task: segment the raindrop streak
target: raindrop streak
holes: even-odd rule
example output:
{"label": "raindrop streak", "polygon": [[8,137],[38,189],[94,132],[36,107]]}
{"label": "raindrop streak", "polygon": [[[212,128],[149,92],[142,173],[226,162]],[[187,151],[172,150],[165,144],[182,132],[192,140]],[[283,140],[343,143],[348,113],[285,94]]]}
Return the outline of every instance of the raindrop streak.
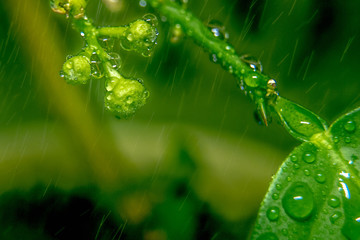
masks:
{"label": "raindrop streak", "polygon": [[290,217],[294,219],[299,221],[303,221],[307,219],[311,216],[314,211],[314,206],[315,204],[313,194],[309,187],[306,183],[297,182],[291,185],[286,191],[282,200],[282,204],[285,211]]}
{"label": "raindrop streak", "polygon": [[338,197],[334,196],[330,196],[330,199],[328,201],[328,205],[332,207],[332,208],[336,208],[339,207],[340,203],[340,201]]}
{"label": "raindrop streak", "polygon": [[303,156],[303,160],[307,163],[309,163],[309,164],[314,162],[315,160],[316,159],[314,154],[310,152],[305,152]]}
{"label": "raindrop streak", "polygon": [[279,217],[280,211],[278,207],[272,207],[268,209],[266,213],[267,216],[270,221],[277,221]]}
{"label": "raindrop streak", "polygon": [[356,128],[356,124],[352,121],[351,120],[347,121],[344,125],[344,127],[345,131],[346,131],[350,133],[354,132]]}
{"label": "raindrop streak", "polygon": [[274,233],[268,232],[269,233],[265,233],[259,236],[261,237],[257,238],[257,240],[278,240],[278,238]]}

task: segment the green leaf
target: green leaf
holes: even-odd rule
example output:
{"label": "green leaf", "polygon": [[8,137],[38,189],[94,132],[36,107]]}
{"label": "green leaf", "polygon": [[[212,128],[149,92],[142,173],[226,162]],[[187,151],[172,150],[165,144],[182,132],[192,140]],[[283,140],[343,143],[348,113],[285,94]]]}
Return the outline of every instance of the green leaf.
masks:
{"label": "green leaf", "polygon": [[339,118],[327,131],[313,135],[310,140],[295,148],[282,165],[277,173],[261,206],[251,239],[346,239],[355,240],[360,239],[360,159],[360,108],[359,108]]}

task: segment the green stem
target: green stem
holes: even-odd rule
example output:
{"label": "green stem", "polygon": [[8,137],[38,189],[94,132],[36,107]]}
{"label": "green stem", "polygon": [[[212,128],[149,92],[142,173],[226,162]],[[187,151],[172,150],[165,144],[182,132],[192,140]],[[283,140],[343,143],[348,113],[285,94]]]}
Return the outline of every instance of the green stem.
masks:
{"label": "green stem", "polygon": [[[209,29],[197,18],[191,13],[182,8],[180,5],[168,0],[148,0],[151,6],[163,15],[164,15],[175,24],[180,24],[183,29],[185,34],[189,36],[199,45],[207,51],[214,54],[224,68],[235,76],[238,80],[242,81],[247,75],[254,75],[254,70],[250,67],[235,53],[235,49],[227,42],[215,37]],[[266,89],[267,85],[267,81],[271,78],[263,74],[257,72],[257,77],[265,80],[263,81],[259,81],[256,86],[243,86],[246,87],[258,87]]]}
{"label": "green stem", "polygon": [[100,36],[105,36],[119,38],[121,37],[127,28],[128,27],[103,27],[98,29],[97,30],[97,35]]}

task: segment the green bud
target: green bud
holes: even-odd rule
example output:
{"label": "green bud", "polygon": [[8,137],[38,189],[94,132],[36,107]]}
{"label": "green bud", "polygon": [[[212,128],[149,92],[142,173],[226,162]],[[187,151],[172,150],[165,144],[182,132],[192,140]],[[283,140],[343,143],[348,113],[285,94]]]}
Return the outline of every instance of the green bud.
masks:
{"label": "green bud", "polygon": [[89,58],[88,58],[84,56],[76,56],[67,60],[64,64],[62,69],[62,73],[67,83],[76,85],[77,84],[86,84],[90,77],[91,73],[91,69],[90,62]]}
{"label": "green bud", "polygon": [[50,5],[53,11],[60,14],[66,14],[67,18],[70,15],[75,18],[80,18],[84,17],[85,13],[85,10],[88,0],[50,0]]}
{"label": "green bud", "polygon": [[150,56],[152,49],[156,43],[158,33],[156,27],[152,25],[148,22],[144,20],[139,19],[129,25],[127,29],[124,33],[121,39],[121,46],[126,50],[133,50],[145,56]]}
{"label": "green bud", "polygon": [[148,97],[149,97],[149,93],[144,86],[141,81],[133,79],[126,79],[121,76],[119,77],[114,77],[107,79],[105,84],[106,88],[105,101],[105,108],[114,113],[121,118],[128,118],[135,114],[136,111],[145,104]]}

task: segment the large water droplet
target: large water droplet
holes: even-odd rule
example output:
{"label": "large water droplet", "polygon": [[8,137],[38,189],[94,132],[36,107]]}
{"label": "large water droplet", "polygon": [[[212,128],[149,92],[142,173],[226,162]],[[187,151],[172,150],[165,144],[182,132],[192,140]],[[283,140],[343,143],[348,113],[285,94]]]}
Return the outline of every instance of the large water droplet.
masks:
{"label": "large water droplet", "polygon": [[282,204],[285,211],[290,217],[296,220],[301,221],[308,219],[312,214],[314,210],[314,204],[315,206],[313,194],[309,187],[306,183],[297,182],[292,184],[286,191],[282,200]]}
{"label": "large water droplet", "polygon": [[257,240],[278,240],[278,238],[274,233],[268,232],[269,233],[265,233],[259,236],[261,237],[257,238]]}
{"label": "large water droplet", "polygon": [[220,21],[216,20],[212,20],[207,24],[208,28],[216,38],[218,38],[222,40],[226,40],[229,39],[229,35],[226,31],[225,27]]}
{"label": "large water droplet", "polygon": [[253,69],[253,71],[258,71],[262,72],[263,70],[263,68],[261,62],[259,60],[252,56],[245,54],[240,57],[241,61],[242,61],[248,65],[249,67]]}
{"label": "large water droplet", "polygon": [[335,208],[339,207],[340,203],[340,201],[338,197],[332,195],[328,201],[328,205],[334,208]]}
{"label": "large water droplet", "polygon": [[316,158],[314,153],[310,152],[305,152],[303,156],[303,159],[306,163],[310,163],[309,164],[314,162]]}
{"label": "large water droplet", "polygon": [[279,217],[280,211],[278,207],[272,207],[268,209],[266,213],[267,217],[270,221],[277,221]]}
{"label": "large water droplet", "polygon": [[354,122],[350,120],[348,121],[344,124],[344,127],[345,131],[349,132],[350,133],[354,132],[356,128],[356,126],[355,122]]}

